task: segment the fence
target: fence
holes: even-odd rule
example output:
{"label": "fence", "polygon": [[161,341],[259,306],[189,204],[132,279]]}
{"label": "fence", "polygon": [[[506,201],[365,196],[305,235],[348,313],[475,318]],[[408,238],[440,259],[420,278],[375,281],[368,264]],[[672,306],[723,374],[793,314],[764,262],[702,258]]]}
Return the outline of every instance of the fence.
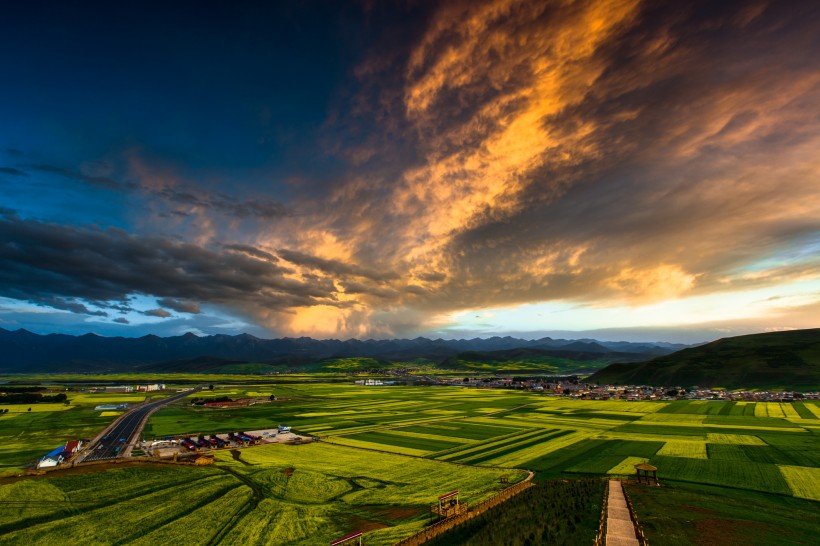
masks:
{"label": "fence", "polygon": [[637,516],[630,499],[628,495],[624,489],[624,495],[629,512],[636,534],[640,546],[649,546],[648,540],[646,538],[643,528],[639,522]]}
{"label": "fence", "polygon": [[[602,507],[601,518],[598,532],[594,541],[594,546],[604,546],[606,542],[608,507],[609,485],[609,481],[616,478],[604,478],[606,482]],[[623,490],[625,500],[635,532],[638,541],[640,546],[650,546],[645,534],[642,525],[640,524],[633,506],[629,497],[625,490]],[[622,483],[629,483],[629,480],[619,479]]]}
{"label": "fence", "polygon": [[609,486],[609,480],[606,480],[602,504],[601,518],[599,524],[599,529],[593,544],[596,546],[603,546],[605,543],[607,525],[608,508]]}
{"label": "fence", "polygon": [[394,544],[394,546],[417,546],[424,543],[438,535],[447,531],[458,525],[467,521],[493,507],[505,501],[524,490],[535,485],[528,478],[527,481],[520,482],[500,492],[486,500],[474,506],[467,512],[438,522],[423,529],[415,535],[404,539]]}

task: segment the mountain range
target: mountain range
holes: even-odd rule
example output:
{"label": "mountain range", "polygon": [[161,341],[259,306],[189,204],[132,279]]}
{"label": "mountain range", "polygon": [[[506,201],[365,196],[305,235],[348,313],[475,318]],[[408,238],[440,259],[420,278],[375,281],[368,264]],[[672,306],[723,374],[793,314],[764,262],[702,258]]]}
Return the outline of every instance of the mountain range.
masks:
{"label": "mountain range", "polygon": [[149,335],[138,338],[104,337],[91,333],[79,336],[60,334],[39,335],[22,329],[11,331],[0,328],[0,373],[57,372],[124,372],[145,369],[172,371],[177,367],[192,371],[196,368],[196,362],[251,362],[287,366],[294,369],[318,360],[340,358],[370,358],[393,362],[411,361],[419,359],[440,363],[464,353],[474,353],[467,360],[475,361],[476,356],[493,361],[507,356],[486,353],[527,349],[543,357],[596,362],[590,368],[597,369],[611,362],[640,361],[671,353],[688,346],[666,343],[605,342],[588,339],[572,340],[545,338],[530,340],[508,337],[498,337],[450,340],[425,338],[380,340],[319,340],[306,337],[294,338],[262,339],[248,334],[199,336],[189,333],[180,336],[164,337]]}

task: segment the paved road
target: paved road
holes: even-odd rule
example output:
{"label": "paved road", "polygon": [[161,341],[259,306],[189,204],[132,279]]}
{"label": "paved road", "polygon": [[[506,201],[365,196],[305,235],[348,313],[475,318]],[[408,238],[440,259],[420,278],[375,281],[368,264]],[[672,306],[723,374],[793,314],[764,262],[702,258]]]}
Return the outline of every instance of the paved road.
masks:
{"label": "paved road", "polygon": [[89,447],[83,460],[85,462],[118,458],[130,440],[141,431],[140,425],[147,414],[160,406],[173,402],[199,391],[201,387],[193,390],[184,392],[170,397],[135,408],[129,412],[105,435],[97,442]]}

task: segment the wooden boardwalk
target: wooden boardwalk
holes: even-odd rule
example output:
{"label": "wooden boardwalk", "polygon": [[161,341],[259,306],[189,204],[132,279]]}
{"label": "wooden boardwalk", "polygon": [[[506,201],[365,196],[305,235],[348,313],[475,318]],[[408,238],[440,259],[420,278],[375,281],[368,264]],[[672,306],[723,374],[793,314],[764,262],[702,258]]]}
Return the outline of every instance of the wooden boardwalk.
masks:
{"label": "wooden boardwalk", "polygon": [[635,527],[631,518],[625,495],[620,481],[616,480],[609,480],[609,493],[607,505],[606,528],[606,533],[605,542],[606,546],[639,546]]}

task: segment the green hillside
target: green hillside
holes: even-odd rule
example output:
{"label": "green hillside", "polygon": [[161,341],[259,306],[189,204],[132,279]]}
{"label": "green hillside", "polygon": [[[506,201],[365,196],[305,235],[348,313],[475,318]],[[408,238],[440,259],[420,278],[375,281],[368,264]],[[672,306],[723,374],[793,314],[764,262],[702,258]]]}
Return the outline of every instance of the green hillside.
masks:
{"label": "green hillside", "polygon": [[556,349],[520,348],[509,350],[482,352],[473,351],[461,353],[444,361],[438,366],[443,369],[490,373],[517,374],[585,374],[598,370],[614,362],[633,362],[646,356],[634,353],[596,352]]}
{"label": "green hillside", "polygon": [[724,338],[702,346],[686,349],[642,363],[630,364],[613,364],[592,375],[589,380],[598,383],[698,386],[707,386],[731,388],[758,388],[812,390],[820,388],[820,329],[808,329]]}

